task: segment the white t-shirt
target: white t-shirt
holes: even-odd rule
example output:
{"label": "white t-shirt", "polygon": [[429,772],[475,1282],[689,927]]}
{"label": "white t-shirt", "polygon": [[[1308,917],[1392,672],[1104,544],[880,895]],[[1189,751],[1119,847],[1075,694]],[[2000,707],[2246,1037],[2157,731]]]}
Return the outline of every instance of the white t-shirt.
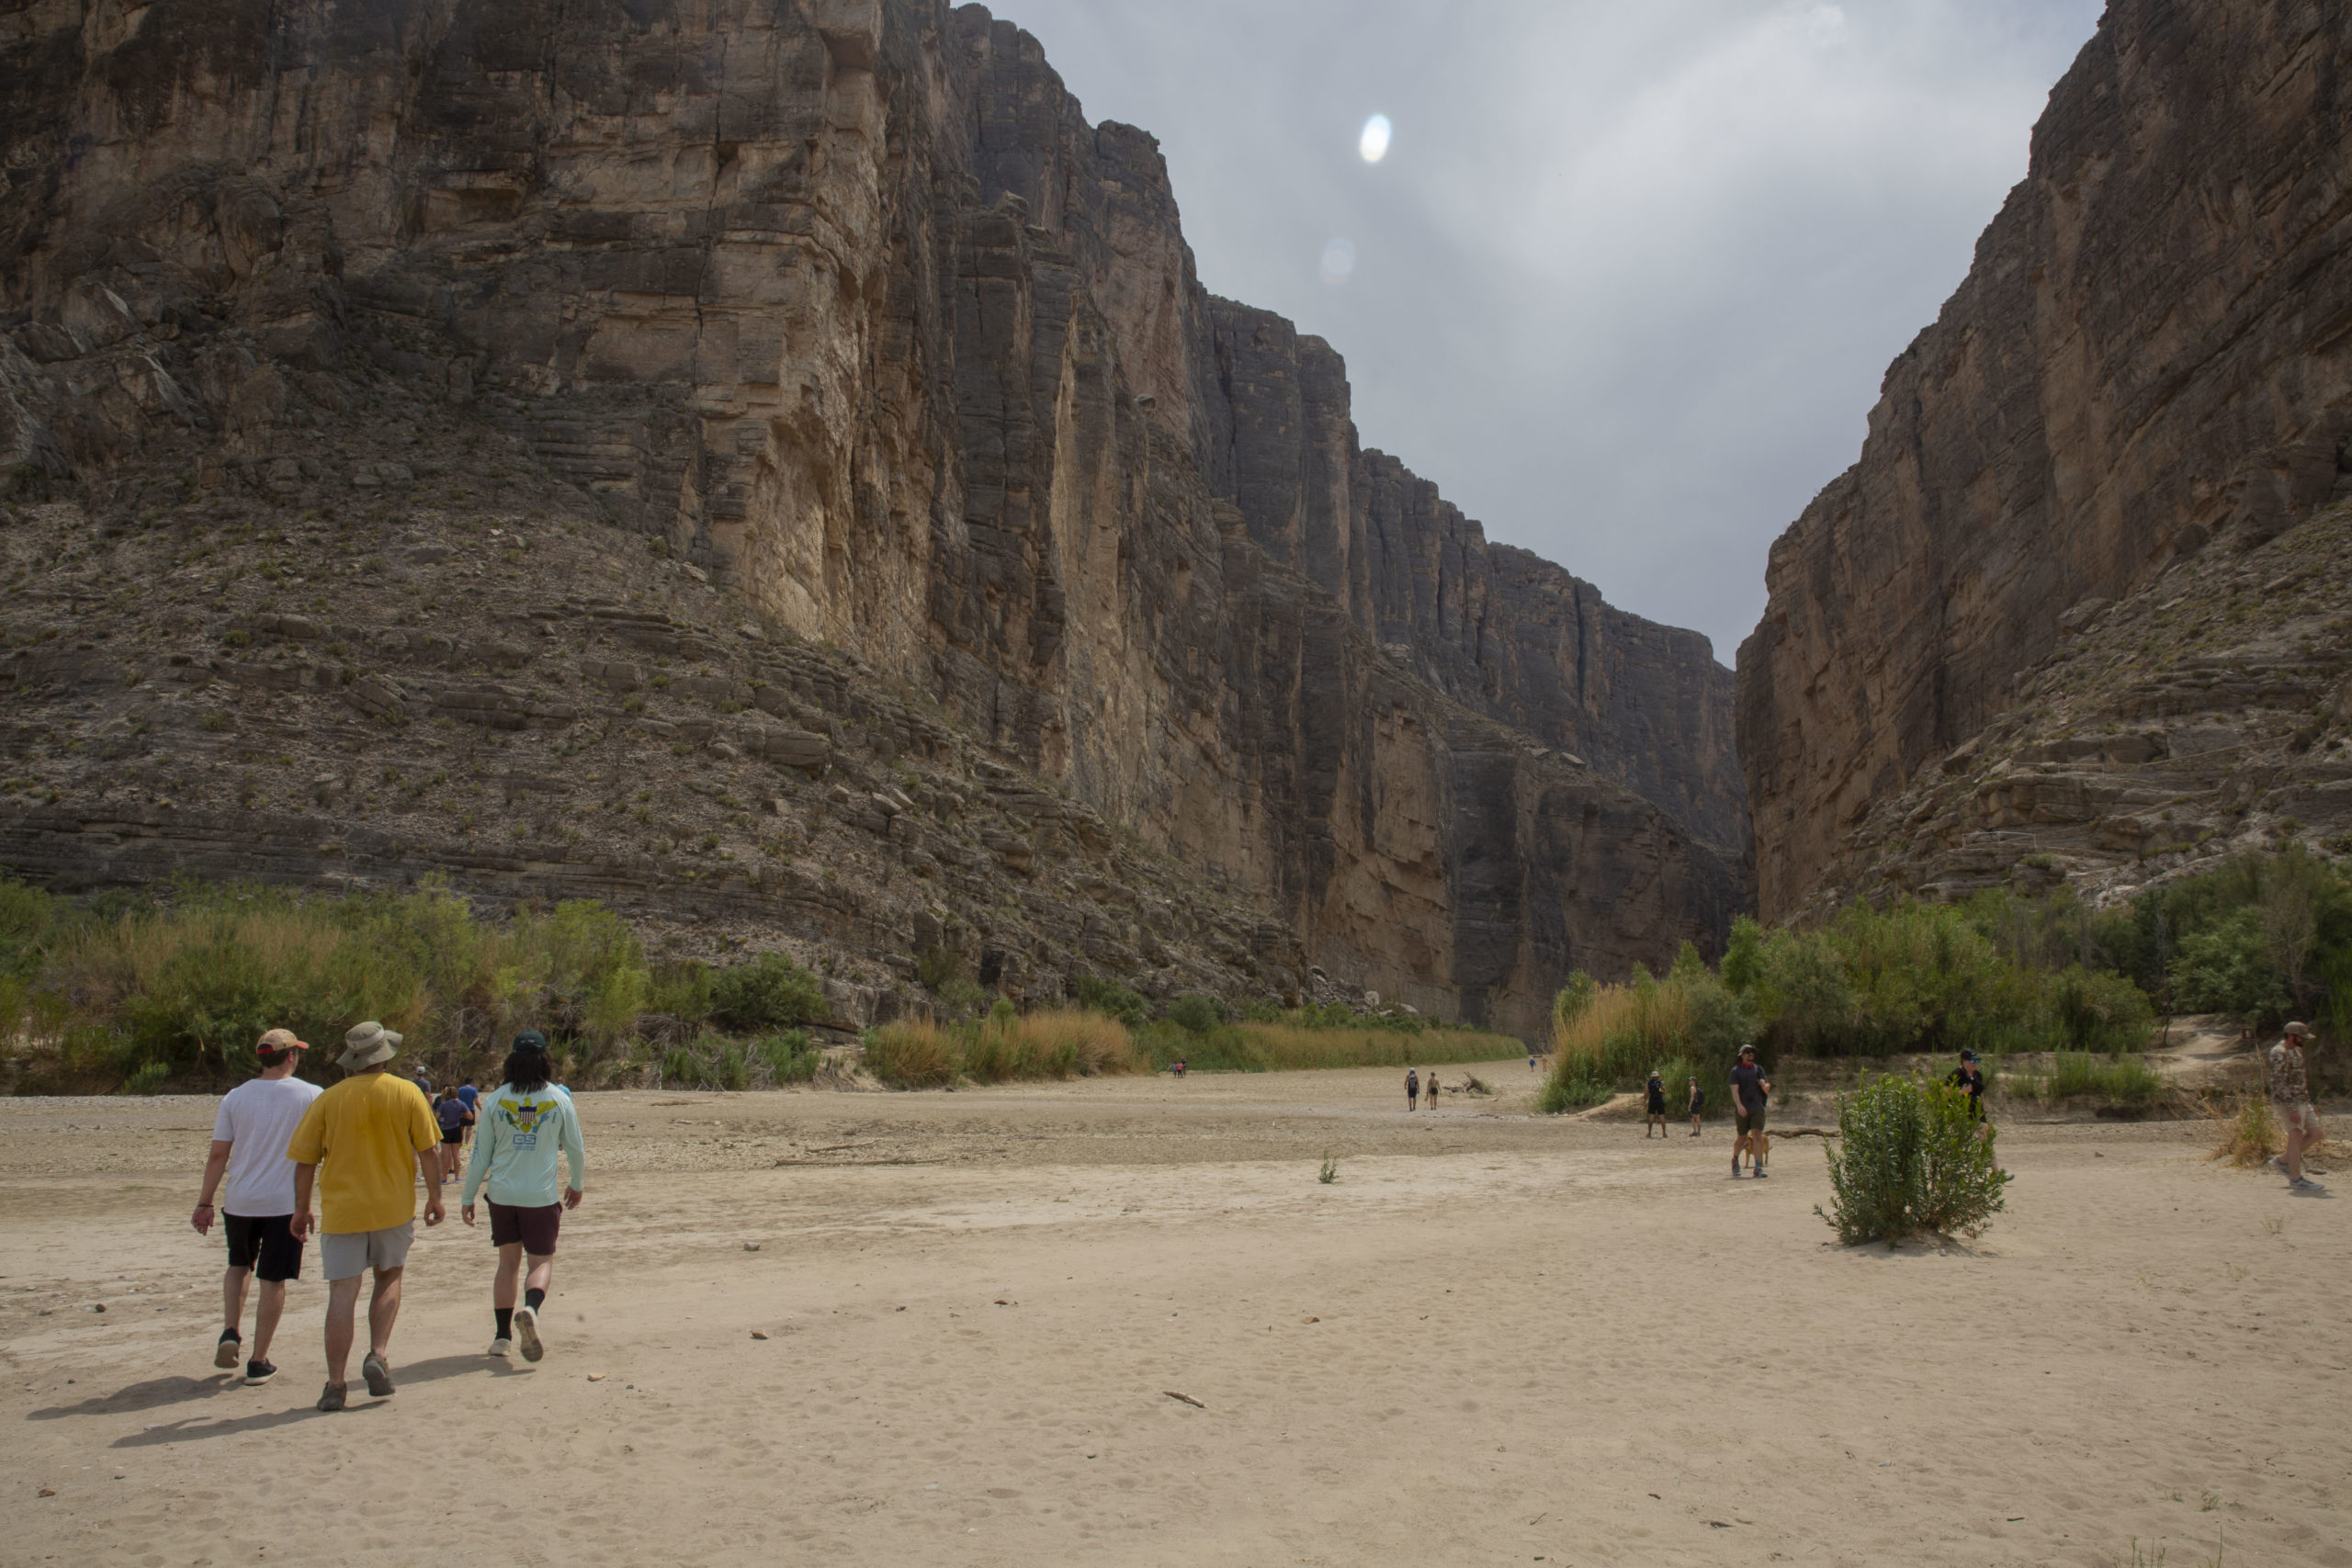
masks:
{"label": "white t-shirt", "polygon": [[222,1098],[216,1118],[213,1139],[232,1143],[221,1201],[222,1211],[251,1218],[293,1213],[295,1165],[286,1152],[294,1132],[311,1101],[323,1091],[320,1087],[291,1077],[281,1079],[253,1078]]}

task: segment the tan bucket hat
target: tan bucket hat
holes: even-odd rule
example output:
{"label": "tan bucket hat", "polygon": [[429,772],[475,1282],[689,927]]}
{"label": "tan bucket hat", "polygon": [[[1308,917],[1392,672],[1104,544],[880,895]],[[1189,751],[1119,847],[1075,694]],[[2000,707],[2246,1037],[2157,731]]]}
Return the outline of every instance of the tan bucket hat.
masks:
{"label": "tan bucket hat", "polygon": [[345,1051],[338,1059],[338,1065],[347,1071],[356,1071],[385,1062],[396,1054],[404,1038],[401,1034],[386,1030],[379,1021],[370,1021],[357,1025],[346,1032]]}
{"label": "tan bucket hat", "polygon": [[2295,1021],[2285,1024],[2284,1033],[2289,1036],[2301,1037],[2309,1037],[2312,1032],[2310,1025],[2303,1022]]}

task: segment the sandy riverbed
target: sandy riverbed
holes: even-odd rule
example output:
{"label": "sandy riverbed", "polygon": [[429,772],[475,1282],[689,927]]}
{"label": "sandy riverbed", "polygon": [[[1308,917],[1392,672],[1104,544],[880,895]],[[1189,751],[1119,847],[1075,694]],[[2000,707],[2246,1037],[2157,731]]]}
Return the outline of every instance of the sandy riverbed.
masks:
{"label": "sandy riverbed", "polygon": [[1645,1143],[1638,1124],[1532,1118],[1523,1062],[1475,1070],[1503,1091],[1408,1116],[1389,1071],[1117,1080],[924,1095],[584,1095],[591,1193],[567,1227],[542,1364],[487,1360],[489,1240],[451,1223],[419,1241],[393,1357],[401,1392],[336,1417],[311,1412],[322,1378],[315,1256],[289,1309],[274,1384],[248,1390],[211,1369],[220,1247],[187,1228],[210,1122],[209,1100],[0,1100],[0,1468],[7,1562],[1630,1563],[2130,1563],[2133,1539],[2190,1562],[2352,1564],[2352,1450],[2346,1447],[2352,1207],[2203,1162],[2199,1126],[2038,1125],[2007,1134],[2012,1210],[1974,1245],[1844,1251],[1810,1211],[1827,1195],[1817,1139],[1782,1145],[1770,1182],[1729,1180],[1727,1132]]}

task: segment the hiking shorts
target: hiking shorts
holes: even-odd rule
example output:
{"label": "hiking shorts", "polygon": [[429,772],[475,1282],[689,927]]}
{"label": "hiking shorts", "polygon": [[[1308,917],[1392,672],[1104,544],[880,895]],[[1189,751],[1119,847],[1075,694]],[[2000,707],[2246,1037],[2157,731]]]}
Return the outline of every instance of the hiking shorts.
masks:
{"label": "hiking shorts", "polygon": [[1751,1112],[1744,1111],[1736,1113],[1736,1132],[1741,1135],[1765,1133],[1767,1114],[1765,1110],[1759,1109]]}
{"label": "hiking shorts", "polygon": [[521,1245],[530,1257],[552,1257],[556,1252],[562,1211],[560,1202],[538,1206],[513,1206],[488,1200],[492,1243],[499,1246]]}
{"label": "hiking shorts", "polygon": [[2310,1134],[2321,1133],[2321,1127],[2315,1106],[2308,1101],[2290,1103],[2273,1101],[2273,1108],[2285,1130]]}
{"label": "hiking shorts", "polygon": [[397,1226],[356,1233],[326,1234],[321,1236],[321,1256],[324,1276],[330,1282],[354,1278],[372,1268],[379,1274],[402,1268],[413,1241],[414,1224],[412,1221]]}
{"label": "hiking shorts", "polygon": [[291,1234],[291,1215],[247,1216],[223,1213],[230,1269],[253,1271],[264,1282],[283,1282],[298,1279],[304,1244]]}

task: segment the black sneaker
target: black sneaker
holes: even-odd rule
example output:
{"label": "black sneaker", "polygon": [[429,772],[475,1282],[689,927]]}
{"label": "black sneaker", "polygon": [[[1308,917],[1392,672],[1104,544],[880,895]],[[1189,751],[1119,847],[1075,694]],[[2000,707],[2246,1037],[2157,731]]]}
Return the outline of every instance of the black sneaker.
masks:
{"label": "black sneaker", "polygon": [[238,1362],[241,1345],[241,1338],[236,1329],[224,1330],[216,1346],[214,1363],[218,1369],[233,1369]]}
{"label": "black sneaker", "polygon": [[249,1385],[256,1385],[266,1382],[277,1374],[277,1369],[266,1359],[255,1359],[247,1362],[244,1382]]}

